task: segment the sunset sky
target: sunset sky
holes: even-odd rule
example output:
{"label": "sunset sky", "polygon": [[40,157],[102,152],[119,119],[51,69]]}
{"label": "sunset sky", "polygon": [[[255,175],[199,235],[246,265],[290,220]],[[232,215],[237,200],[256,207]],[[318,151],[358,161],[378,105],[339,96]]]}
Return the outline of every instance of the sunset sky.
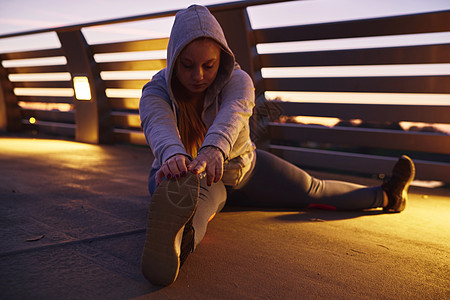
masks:
{"label": "sunset sky", "polygon": [[[206,5],[231,1],[203,0],[126,0],[79,0],[75,1],[47,0],[0,0],[0,34],[25,31],[41,28],[46,28],[137,15],[178,9],[186,7],[193,3]],[[251,17],[255,27],[313,23],[346,19],[371,17],[450,9],[450,0],[306,0],[304,1],[290,1],[286,3],[274,4],[267,8],[255,8],[251,10]]]}

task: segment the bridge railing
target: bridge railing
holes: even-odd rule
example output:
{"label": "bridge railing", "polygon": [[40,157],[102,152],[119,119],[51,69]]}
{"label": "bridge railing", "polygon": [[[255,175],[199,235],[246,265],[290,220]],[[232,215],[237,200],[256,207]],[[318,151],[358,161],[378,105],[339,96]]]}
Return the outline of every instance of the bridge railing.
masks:
{"label": "bridge railing", "polygon": [[[254,79],[258,100],[252,125],[255,129],[253,135],[259,146],[304,167],[372,174],[388,173],[393,162],[400,153],[410,154],[416,161],[419,179],[450,182],[450,134],[443,132],[408,131],[400,127],[401,122],[450,124],[450,72],[415,75],[341,75],[319,76],[303,74],[311,67],[363,67],[370,71],[372,66],[437,65],[444,66],[450,62],[450,43],[446,42],[418,45],[355,48],[350,46],[343,50],[322,50],[261,53],[258,49],[259,45],[311,41],[345,40],[352,44],[352,39],[450,32],[450,11],[362,20],[274,28],[252,29],[247,12],[248,7],[283,1],[245,1],[212,6],[211,10],[222,25],[230,45],[240,64]],[[139,91],[148,79],[129,77],[117,79],[106,75],[119,71],[144,71],[150,74],[166,66],[165,58],[113,61],[102,61],[97,58],[102,55],[167,49],[168,37],[163,38],[94,44],[87,42],[82,30],[90,27],[175,16],[174,11],[17,34],[3,35],[0,39],[44,33],[55,33],[61,46],[50,49],[0,53],[0,128],[8,131],[27,130],[73,138],[78,141],[93,143],[121,142],[139,144],[146,144],[140,125],[138,111]],[[74,77],[86,77],[90,85],[91,100],[79,100],[74,93]],[[439,104],[423,101],[418,104],[407,101],[391,103],[383,97],[394,95],[414,99],[418,96],[443,99]],[[306,93],[299,102],[267,101],[270,95],[285,92]],[[335,118],[340,121],[338,125],[328,126],[301,123],[303,117]],[[270,71],[277,69],[296,73],[293,75],[271,75]],[[377,100],[368,103],[363,100],[369,94],[378,96]],[[39,74],[41,79],[30,80],[19,76]],[[311,101],[317,93],[326,100]],[[354,100],[335,101],[336,95]],[[26,60],[24,65],[15,65],[16,60]],[[121,91],[135,91],[123,97]],[[37,66],[31,59],[39,59]]]}
{"label": "bridge railing", "polygon": [[[269,122],[270,144],[269,149],[274,153],[302,166],[324,168],[365,173],[369,172],[388,173],[397,154],[406,153],[416,158],[416,162],[419,178],[437,179],[450,182],[450,133],[417,131],[406,131],[399,127],[399,122],[437,123],[450,124],[450,45],[447,41],[440,44],[429,45],[384,47],[342,50],[331,50],[307,52],[262,54],[256,56],[260,68],[325,67],[334,66],[364,66],[369,71],[372,66],[391,66],[418,65],[425,67],[435,64],[445,64],[446,70],[442,75],[408,75],[360,76],[310,77],[300,75],[299,77],[262,78],[264,90],[289,92],[304,91],[312,92],[341,93],[350,97],[349,93],[358,93],[361,102],[348,103],[321,103],[304,101],[300,102],[283,102],[279,104],[281,114],[287,117],[306,116],[340,118],[340,125],[332,127],[291,123]],[[337,40],[355,38],[380,37],[445,32],[450,31],[450,11],[362,20],[254,30],[255,44],[300,41]],[[412,100],[401,104],[390,104],[388,99],[380,103],[363,104],[365,93],[374,93],[379,96],[401,94]],[[443,104],[428,104],[433,100],[424,100],[419,106],[411,103],[418,94],[433,99],[433,95],[444,96]],[[344,126],[352,120],[356,120],[363,126]]]}

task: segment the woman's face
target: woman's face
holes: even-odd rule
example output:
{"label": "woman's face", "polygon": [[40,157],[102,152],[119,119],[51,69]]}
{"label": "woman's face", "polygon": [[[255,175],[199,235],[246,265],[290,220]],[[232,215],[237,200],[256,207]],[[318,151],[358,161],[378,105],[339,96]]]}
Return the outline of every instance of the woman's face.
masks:
{"label": "woman's face", "polygon": [[215,80],[220,64],[220,53],[221,51],[217,43],[209,39],[200,39],[192,42],[184,48],[179,57],[176,66],[176,75],[179,81],[185,89],[186,88],[191,94],[198,94],[204,92]]}

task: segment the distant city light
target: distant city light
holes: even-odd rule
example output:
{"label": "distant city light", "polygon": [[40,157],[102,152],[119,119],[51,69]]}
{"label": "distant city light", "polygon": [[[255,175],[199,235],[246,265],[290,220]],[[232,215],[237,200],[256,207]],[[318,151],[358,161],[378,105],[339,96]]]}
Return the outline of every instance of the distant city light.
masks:
{"label": "distant city light", "polygon": [[73,82],[75,91],[75,95],[77,100],[91,100],[91,95],[89,82],[87,77],[85,76],[76,76],[73,78]]}

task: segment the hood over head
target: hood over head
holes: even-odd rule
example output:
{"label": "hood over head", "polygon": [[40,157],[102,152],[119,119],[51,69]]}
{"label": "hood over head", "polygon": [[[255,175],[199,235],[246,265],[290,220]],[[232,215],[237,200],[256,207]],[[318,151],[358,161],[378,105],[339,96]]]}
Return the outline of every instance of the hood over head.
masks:
{"label": "hood over head", "polygon": [[171,84],[174,72],[176,60],[183,49],[191,42],[202,37],[210,38],[216,41],[221,47],[221,60],[219,70],[216,78],[214,82],[208,89],[208,93],[218,93],[230,78],[234,68],[235,62],[234,56],[227,43],[222,29],[219,23],[206,7],[198,5],[192,5],[186,9],[179,11],[176,15],[175,20],[170,35],[167,51],[167,67],[165,75],[167,84],[171,98],[176,101],[174,97]]}

